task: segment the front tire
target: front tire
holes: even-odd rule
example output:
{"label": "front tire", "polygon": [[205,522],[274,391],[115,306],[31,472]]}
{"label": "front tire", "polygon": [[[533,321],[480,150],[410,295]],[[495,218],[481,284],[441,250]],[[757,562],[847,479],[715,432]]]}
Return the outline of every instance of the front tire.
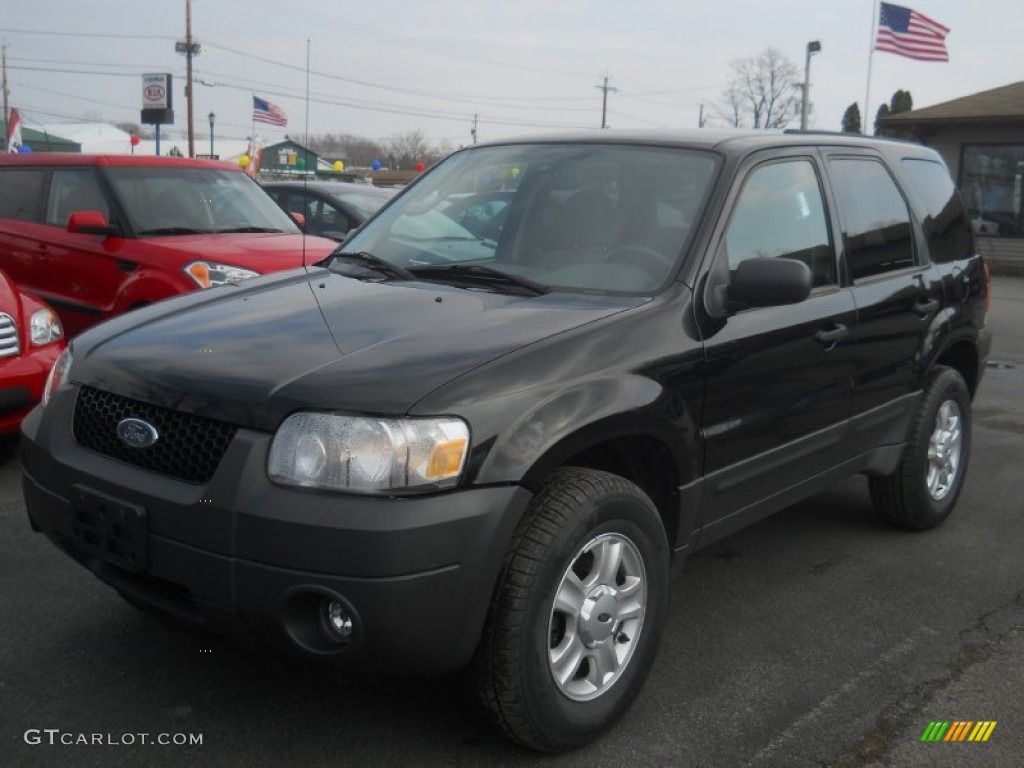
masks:
{"label": "front tire", "polygon": [[957,371],[946,367],[937,367],[931,374],[912,422],[907,444],[897,470],[889,476],[869,478],[869,490],[874,507],[890,524],[913,530],[928,530],[941,524],[952,512],[961,490],[969,459],[971,440],[971,396],[963,379]]}
{"label": "front tire", "polygon": [[640,690],[653,663],[666,612],[669,575],[668,543],[657,508],[640,488],[619,476],[590,469],[561,469],[547,480],[516,530],[474,665],[476,690],[487,712],[511,739],[536,750],[555,752],[579,746],[594,739],[626,710]]}

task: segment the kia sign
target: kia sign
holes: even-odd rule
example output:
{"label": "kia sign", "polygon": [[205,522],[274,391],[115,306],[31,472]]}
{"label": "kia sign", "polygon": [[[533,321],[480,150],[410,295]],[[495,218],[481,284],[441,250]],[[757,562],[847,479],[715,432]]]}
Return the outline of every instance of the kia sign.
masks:
{"label": "kia sign", "polygon": [[143,79],[143,94],[142,109],[166,109],[170,107],[169,101],[170,95],[170,74],[144,74]]}
{"label": "kia sign", "polygon": [[172,75],[167,73],[143,74],[142,79],[142,104],[141,123],[146,124],[170,124],[174,122],[172,98]]}

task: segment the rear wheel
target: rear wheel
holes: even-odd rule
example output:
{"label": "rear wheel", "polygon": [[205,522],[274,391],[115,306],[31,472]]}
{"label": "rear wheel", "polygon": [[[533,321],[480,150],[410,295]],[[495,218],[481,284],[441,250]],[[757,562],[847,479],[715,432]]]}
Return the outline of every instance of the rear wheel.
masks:
{"label": "rear wheel", "polygon": [[589,469],[562,469],[552,475],[517,528],[474,666],[476,689],[485,708],[507,735],[530,748],[553,752],[579,746],[595,738],[626,710],[640,689],[652,665],[665,615],[669,573],[668,543],[657,509],[640,488],[620,477]]}
{"label": "rear wheel", "polygon": [[899,467],[890,476],[869,478],[870,497],[876,509],[892,524],[914,530],[926,530],[940,525],[951,513],[961,490],[969,459],[971,438],[971,399],[966,384],[958,372],[950,368],[938,367],[931,374],[915,415]]}

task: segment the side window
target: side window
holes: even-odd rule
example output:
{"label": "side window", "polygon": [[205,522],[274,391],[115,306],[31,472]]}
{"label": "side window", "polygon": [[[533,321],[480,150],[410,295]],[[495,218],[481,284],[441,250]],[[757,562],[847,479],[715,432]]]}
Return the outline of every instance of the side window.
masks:
{"label": "side window", "polygon": [[934,262],[949,262],[970,257],[973,251],[971,227],[966,211],[948,171],[942,164],[933,161],[905,158],[901,163],[914,191],[921,200],[929,214],[925,229],[927,234],[930,255]]}
{"label": "side window", "polygon": [[814,166],[809,160],[800,159],[766,164],[755,169],[746,179],[731,216],[725,237],[730,271],[735,270],[742,261],[758,258],[786,258],[804,261],[812,271],[814,288],[836,283],[834,261],[821,189]]}
{"label": "side window", "polygon": [[109,219],[109,208],[94,171],[90,169],[59,169],[53,171],[47,207],[46,223],[64,227],[70,214],[79,211],[100,211]]}
{"label": "side window", "polygon": [[320,217],[322,224],[322,231],[345,232],[350,228],[348,218],[345,214],[329,203],[321,200]]}
{"label": "side window", "polygon": [[0,217],[28,221],[40,221],[40,205],[45,176],[44,169],[16,169],[8,168],[0,170]]}
{"label": "side window", "polygon": [[853,279],[857,280],[913,266],[915,262],[910,216],[906,203],[888,171],[880,162],[870,159],[832,159],[829,164],[845,234],[846,253]]}

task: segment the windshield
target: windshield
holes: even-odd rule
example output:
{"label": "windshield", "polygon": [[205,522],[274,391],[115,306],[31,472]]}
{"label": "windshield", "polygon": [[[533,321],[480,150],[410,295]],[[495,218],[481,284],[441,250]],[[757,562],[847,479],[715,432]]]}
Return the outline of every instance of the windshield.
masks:
{"label": "windshield", "polygon": [[298,233],[299,229],[291,218],[251,179],[244,172],[215,168],[179,167],[110,167],[105,171],[128,214],[133,229],[141,236],[185,234],[196,232],[277,232]]}
{"label": "windshield", "polygon": [[601,144],[538,144],[479,148],[457,152],[427,174],[346,243],[346,250],[367,253],[415,273],[428,266],[462,264],[486,266],[550,289],[638,294],[652,293],[674,274],[676,263],[684,251],[715,173],[716,155],[688,149]]}

